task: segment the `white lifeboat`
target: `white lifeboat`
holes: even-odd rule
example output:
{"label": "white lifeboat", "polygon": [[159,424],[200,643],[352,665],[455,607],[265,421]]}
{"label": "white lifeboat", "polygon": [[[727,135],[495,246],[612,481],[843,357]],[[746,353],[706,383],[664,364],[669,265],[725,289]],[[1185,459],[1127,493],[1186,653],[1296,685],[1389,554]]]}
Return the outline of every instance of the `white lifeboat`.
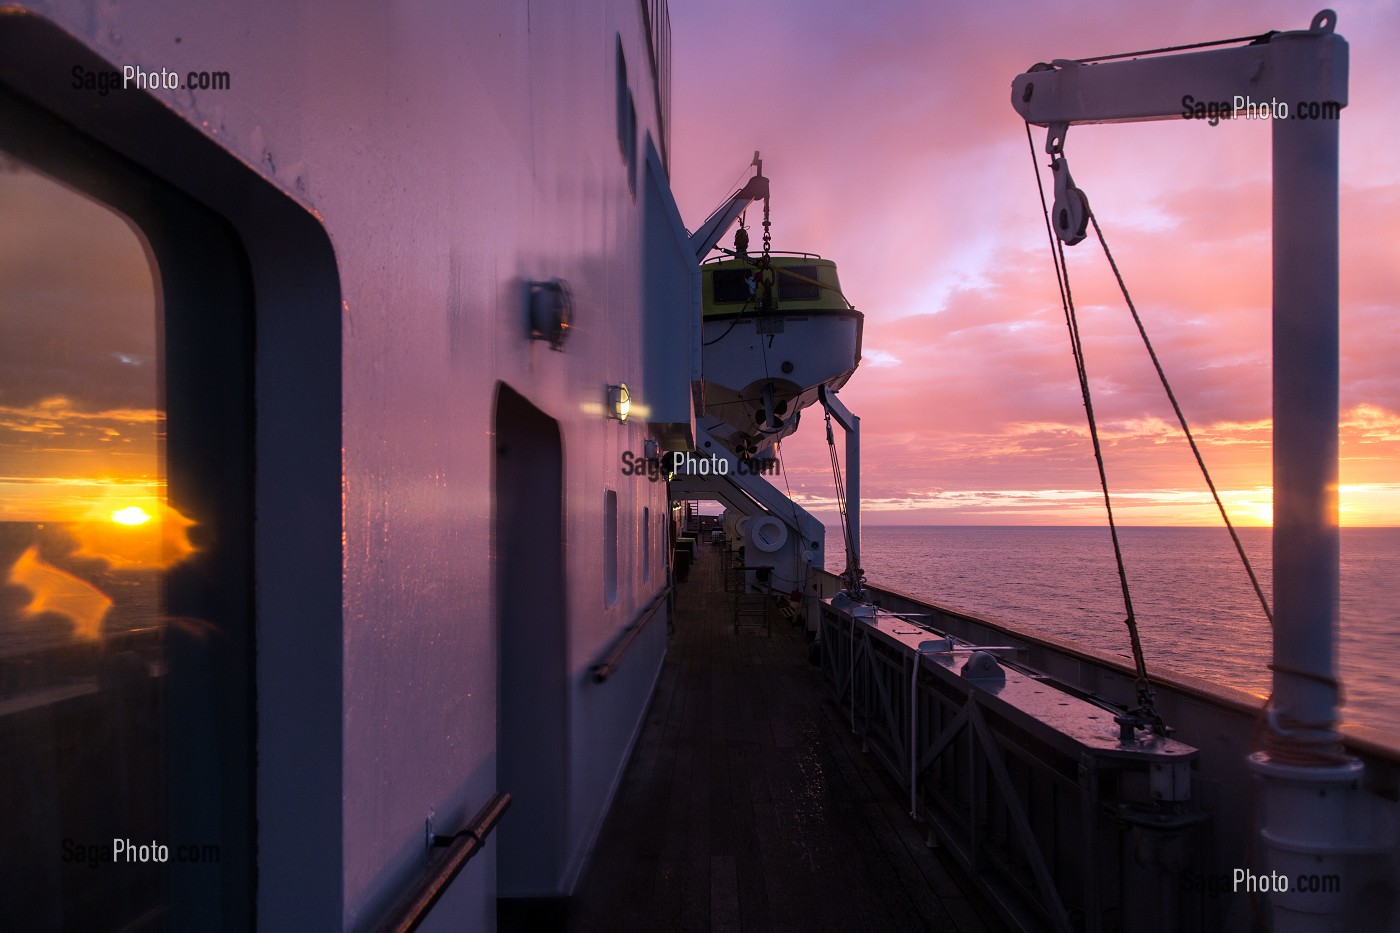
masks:
{"label": "white lifeboat", "polygon": [[702,263],[704,415],[709,432],[743,459],[755,456],[796,429],[800,410],[817,401],[819,387],[841,388],[860,362],[863,316],[848,303],[841,292],[835,263],[811,253],[770,253],[766,267],[762,259],[743,255]]}

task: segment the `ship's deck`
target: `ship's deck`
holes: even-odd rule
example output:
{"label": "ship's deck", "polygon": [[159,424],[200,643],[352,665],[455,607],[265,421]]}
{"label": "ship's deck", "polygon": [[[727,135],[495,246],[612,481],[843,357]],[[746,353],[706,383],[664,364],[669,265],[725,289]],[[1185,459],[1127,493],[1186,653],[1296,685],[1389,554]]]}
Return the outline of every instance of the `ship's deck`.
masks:
{"label": "ship's deck", "polygon": [[571,910],[573,931],[915,931],[978,931],[996,928],[989,908],[967,891],[956,868],[924,844],[924,836],[833,705],[824,697],[801,630],[775,621],[770,638],[761,629],[733,631],[732,595],[723,591],[719,548],[705,544],[686,582],[678,584],[676,620],[663,671],[634,752]]}

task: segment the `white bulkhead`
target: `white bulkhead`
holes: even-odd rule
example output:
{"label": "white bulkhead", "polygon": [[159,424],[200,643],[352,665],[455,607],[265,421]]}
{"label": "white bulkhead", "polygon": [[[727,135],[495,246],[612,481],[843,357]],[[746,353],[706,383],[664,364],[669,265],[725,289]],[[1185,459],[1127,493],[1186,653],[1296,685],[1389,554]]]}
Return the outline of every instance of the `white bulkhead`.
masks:
{"label": "white bulkhead", "polygon": [[[590,671],[668,584],[666,485],[621,473],[623,452],[641,451],[651,430],[683,440],[692,427],[690,367],[676,366],[670,381],[643,366],[645,338],[689,361],[699,301],[685,262],[647,268],[684,248],[667,177],[669,22],[665,2],[314,4],[296,2],[100,4],[63,0],[8,7],[0,17],[0,86],[38,120],[54,117],[111,154],[94,161],[94,173],[119,163],[201,205],[223,226],[246,296],[220,315],[247,342],[203,345],[168,332],[165,354],[232,355],[217,364],[246,373],[246,392],[230,403],[246,436],[247,458],[184,494],[187,514],[221,515],[219,530],[245,542],[233,591],[243,593],[248,639],[225,660],[240,690],[217,694],[212,756],[237,746],[236,761],[210,770],[246,796],[171,786],[173,817],[209,798],[223,825],[241,826],[244,869],[228,869],[201,904],[183,903],[178,873],[165,903],[176,919],[280,929],[370,928],[426,870],[425,822],[450,835],[499,790],[513,794],[511,809],[436,907],[427,928],[492,930],[498,896],[560,897],[573,889],[617,783],[665,653],[665,624],[651,622],[603,684]],[[227,73],[228,88],[96,91],[70,85],[77,67]],[[528,332],[532,282],[565,287],[572,315],[558,348]],[[200,465],[172,412],[168,455],[171,489]],[[629,385],[632,416],[621,422],[609,408],[609,386]],[[155,249],[158,269],[194,261]]]}

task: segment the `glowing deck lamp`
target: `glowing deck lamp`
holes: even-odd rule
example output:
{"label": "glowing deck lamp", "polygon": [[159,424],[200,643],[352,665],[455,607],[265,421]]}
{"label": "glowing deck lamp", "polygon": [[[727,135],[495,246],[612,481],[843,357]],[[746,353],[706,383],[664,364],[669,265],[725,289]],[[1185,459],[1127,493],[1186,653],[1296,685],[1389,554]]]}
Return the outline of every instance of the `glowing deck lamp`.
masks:
{"label": "glowing deck lamp", "polygon": [[608,387],[608,399],[607,410],[609,418],[614,418],[620,422],[625,423],[629,415],[631,403],[629,389],[625,383]]}

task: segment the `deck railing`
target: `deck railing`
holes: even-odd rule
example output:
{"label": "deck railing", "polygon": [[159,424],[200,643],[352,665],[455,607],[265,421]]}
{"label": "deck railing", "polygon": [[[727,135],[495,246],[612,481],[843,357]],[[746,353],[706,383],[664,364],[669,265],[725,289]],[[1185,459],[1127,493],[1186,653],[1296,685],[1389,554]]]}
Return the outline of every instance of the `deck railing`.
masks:
{"label": "deck railing", "polygon": [[509,793],[497,792],[463,829],[452,836],[430,835],[429,843],[432,848],[445,847],[446,853],[431,860],[427,870],[417,883],[401,900],[377,928],[377,933],[407,933],[417,929],[465,865],[484,845],[486,839],[509,807],[511,799]]}
{"label": "deck railing", "polygon": [[[1202,869],[1193,849],[1206,815],[1190,798],[1190,774],[1197,751],[1174,744],[1117,745],[1112,711],[1084,697],[1064,691],[1003,657],[1001,664],[954,666],[952,644],[918,640],[919,627],[889,615],[881,625],[824,605],[820,630],[822,667],[832,698],[849,714],[853,731],[901,784],[915,819],[930,828],[931,839],[955,856],[1013,927],[1087,933],[1126,929],[1162,932],[1201,928],[1200,905],[1183,894],[1182,875]],[[963,658],[1022,653],[1002,644]]]}
{"label": "deck railing", "polygon": [[[1191,868],[1183,886],[1192,887],[1192,896],[1184,899],[1180,929],[1220,929],[1233,909],[1246,914],[1253,908],[1248,904],[1236,908],[1234,901],[1249,897],[1218,883],[1232,869],[1252,864],[1248,814],[1254,805],[1254,792],[1245,759],[1251,750],[1262,701],[1234,687],[1159,669],[1153,675],[1157,710],[1175,731],[1173,737],[1202,749],[1201,771],[1193,776],[1194,797],[1212,819],[1195,830],[1200,848],[1201,863]],[[1015,659],[1084,697],[1129,707],[1134,699],[1133,667],[1096,646],[1024,629],[1014,623],[976,615],[870,585],[867,596],[887,611],[913,615],[930,627],[972,643],[1016,646]],[[1382,820],[1400,823],[1400,750],[1393,736],[1356,725],[1343,728],[1346,750],[1366,763],[1364,787]],[[906,764],[896,753],[890,739],[904,735],[899,719],[888,729],[880,716],[872,716],[866,738],[873,752],[897,765]],[[837,576],[824,571],[815,579],[814,594],[827,597],[838,589]],[[829,678],[850,667],[846,644],[836,644]],[[894,678],[885,661],[871,653],[870,678]],[[919,714],[938,721],[933,706]],[[857,720],[858,730],[868,722]]]}
{"label": "deck railing", "polygon": [[661,608],[667,604],[667,600],[673,589],[669,584],[659,591],[647,608],[643,610],[636,620],[624,629],[623,633],[614,646],[603,659],[593,666],[592,673],[594,682],[601,684],[611,677],[618,667],[622,659],[645,627],[655,616]]}

